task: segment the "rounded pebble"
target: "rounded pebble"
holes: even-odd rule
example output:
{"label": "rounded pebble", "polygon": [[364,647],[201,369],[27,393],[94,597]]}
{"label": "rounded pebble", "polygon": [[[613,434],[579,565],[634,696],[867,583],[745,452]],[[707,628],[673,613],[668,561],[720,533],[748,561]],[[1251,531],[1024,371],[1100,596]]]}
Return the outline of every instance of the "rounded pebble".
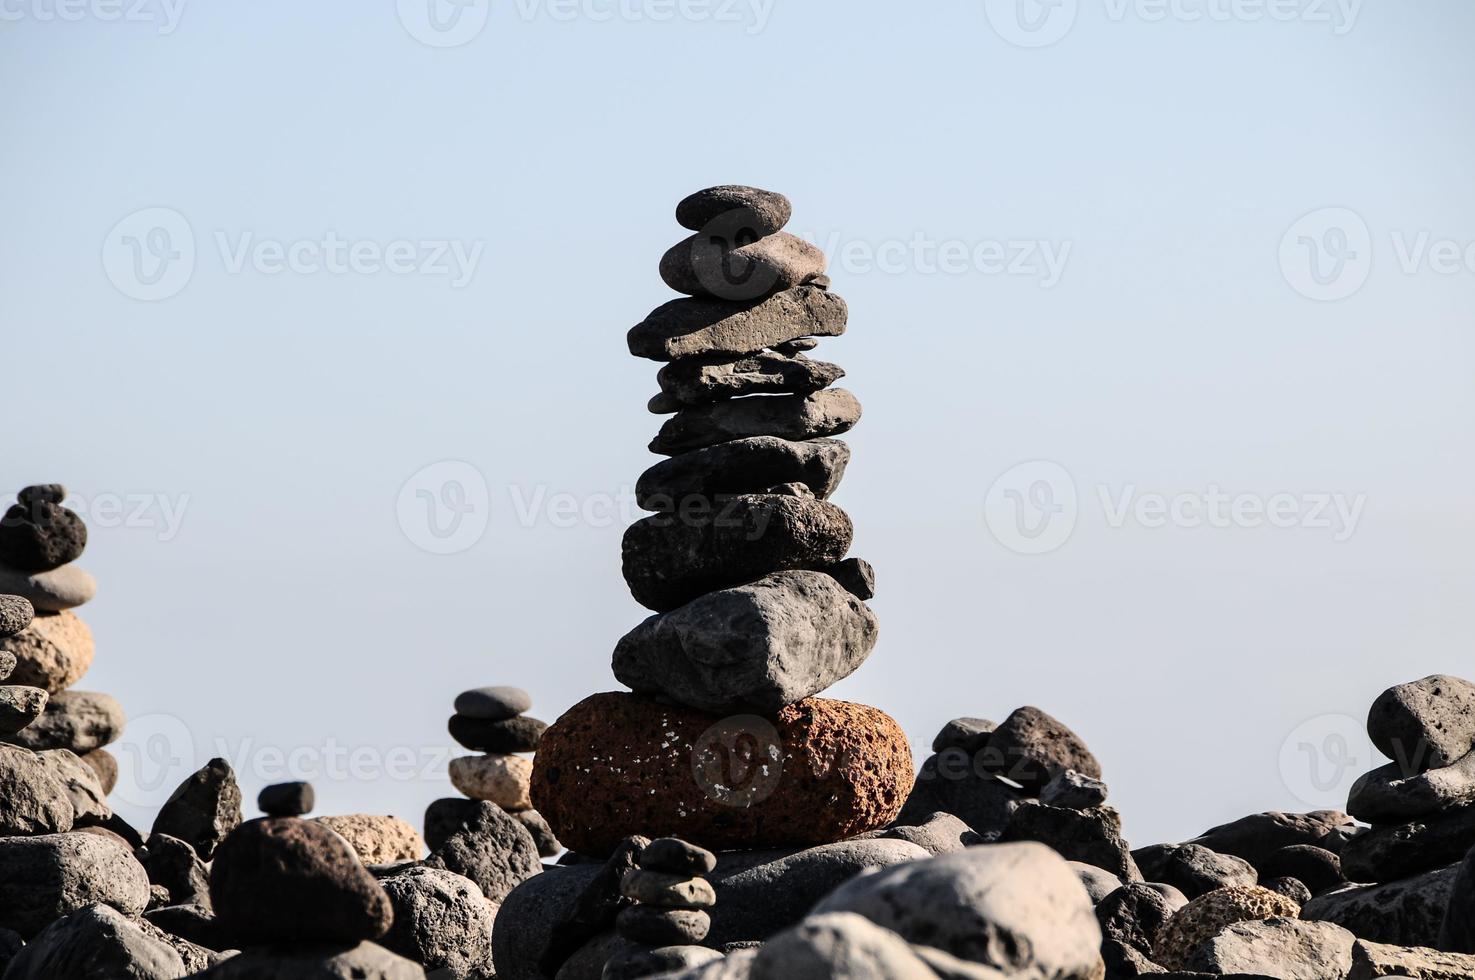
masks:
{"label": "rounded pebble", "polygon": [[532,698],[524,689],[508,686],[490,686],[463,691],[455,700],[454,707],[457,714],[489,721],[497,721],[509,719],[528,711],[532,705]]}

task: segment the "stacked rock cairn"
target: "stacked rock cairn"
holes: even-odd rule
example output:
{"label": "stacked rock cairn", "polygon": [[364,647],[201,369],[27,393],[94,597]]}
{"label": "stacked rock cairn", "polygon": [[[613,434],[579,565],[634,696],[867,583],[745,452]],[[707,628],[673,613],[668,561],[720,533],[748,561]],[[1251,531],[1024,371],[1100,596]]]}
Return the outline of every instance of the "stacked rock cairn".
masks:
{"label": "stacked rock cairn", "polygon": [[664,838],[648,843],[635,854],[636,867],[624,873],[619,887],[622,898],[634,903],[622,909],[615,920],[618,936],[634,947],[614,955],[604,966],[602,980],[631,980],[720,958],[716,951],[697,946],[708,934],[711,924],[709,911],[717,902],[712,884],[704,877],[716,868],[716,857],[711,852],[674,838]]}
{"label": "stacked rock cairn", "polygon": [[875,708],[815,697],[860,667],[877,643],[878,623],[865,601],[874,593],[870,565],[847,555],[854,535],[850,517],[828,500],[842,480],[850,449],[835,437],[856,425],[862,411],[853,394],[830,386],[844,374],[838,366],[806,357],[819,338],[838,336],[846,329],[847,305],[830,290],[822,252],[783,230],[792,207],[779,193],[724,185],[700,191],[677,205],[677,222],[694,233],[668,251],[659,264],[662,279],[684,297],[664,304],[628,333],[630,353],[664,363],[650,410],[669,415],[649,448],[665,457],[638,478],[636,500],[654,514],[631,525],[623,541],[623,574],[635,600],[655,612],[616,644],[613,673],[635,693],[596,694],[570,709],[544,734],[533,773],[532,799],[566,845],[582,855],[605,856],[630,835],[672,836],[715,850],[830,843],[886,826],[894,819],[912,782],[913,764],[905,735],[893,720]]}
{"label": "stacked rock cairn", "polygon": [[[108,694],[71,690],[94,662],[94,639],[86,623],[71,610],[93,599],[97,586],[92,576],[75,564],[87,545],[87,529],[80,516],[63,505],[66,488],[52,484],[25,487],[0,519],[0,594],[24,599],[35,612],[27,628],[0,640],[0,667],[10,664],[8,683],[30,690],[0,709],[0,739],[39,752],[66,749],[92,767],[105,791],[111,793],[117,779],[117,761],[103,748],[120,738],[127,719],[120,704]],[[21,724],[33,708],[37,713]]]}

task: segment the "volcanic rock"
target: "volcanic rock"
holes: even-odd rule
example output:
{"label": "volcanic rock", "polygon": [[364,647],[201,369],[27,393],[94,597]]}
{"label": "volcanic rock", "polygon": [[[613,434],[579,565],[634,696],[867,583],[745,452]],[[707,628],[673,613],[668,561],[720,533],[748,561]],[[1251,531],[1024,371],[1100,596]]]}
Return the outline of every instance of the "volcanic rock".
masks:
{"label": "volcanic rock", "polygon": [[539,740],[547,726],[545,722],[530,716],[521,716],[503,720],[486,720],[458,714],[451,716],[448,722],[449,733],[459,744],[474,751],[503,754],[535,751]]}
{"label": "volcanic rock", "polygon": [[662,257],[659,267],[661,278],[673,290],[693,297],[708,297],[739,302],[750,301],[795,287],[825,272],[826,258],[818,247],[789,233],[781,232],[744,243],[742,229],[735,224],[729,229],[721,229],[714,235],[710,229],[691,236],[672,246]]}
{"label": "volcanic rock", "polygon": [[643,472],[634,490],[639,507],[665,513],[703,512],[715,506],[714,499],[731,494],[760,493],[774,486],[798,482],[808,487],[818,499],[827,499],[838,487],[850,458],[850,449],[843,441],[823,438],[797,442],[770,436],[755,436],[726,442],[663,460]]}
{"label": "volcanic rock", "polygon": [[0,650],[15,655],[16,663],[8,679],[9,683],[40,687],[53,694],[63,691],[77,683],[90,667],[94,659],[95,647],[93,636],[86,623],[70,611],[35,616],[28,630],[0,641]]}
{"label": "volcanic rock", "polygon": [[1349,880],[1360,882],[1389,882],[1460,861],[1475,844],[1475,804],[1446,812],[1427,819],[1394,826],[1377,827],[1354,838],[1345,845],[1341,853],[1342,871]]}
{"label": "volcanic rock", "polygon": [[427,867],[443,869],[468,878],[480,888],[485,897],[494,903],[500,903],[518,884],[542,871],[536,846],[528,832],[519,822],[493,803],[479,801],[471,818],[449,836],[423,863]]}
{"label": "volcanic rock", "polygon": [[678,409],[752,394],[806,394],[827,388],[845,375],[845,371],[836,364],[812,360],[802,355],[788,356],[770,351],[762,351],[749,356],[735,359],[689,358],[667,364],[656,375],[662,394]]}
{"label": "volcanic rock", "polygon": [[46,767],[56,781],[66,793],[74,812],[74,821],[100,822],[109,819],[113,813],[106,800],[107,791],[101,783],[95,770],[81,758],[64,748],[37,753],[37,757]]}
{"label": "volcanic rock", "polygon": [[1459,866],[1454,865],[1382,885],[1351,885],[1318,895],[1302,907],[1301,915],[1303,919],[1333,922],[1370,941],[1403,946],[1439,946],[1441,926],[1450,903]]}
{"label": "volcanic rock", "polygon": [[1475,803],[1475,752],[1470,752],[1449,766],[1409,775],[1400,763],[1394,762],[1376,769],[1360,777],[1350,791],[1347,809],[1353,817],[1375,824],[1400,823]]}
{"label": "volcanic rock", "polygon": [[1367,725],[1369,736],[1377,748],[1401,767],[1406,774],[1450,766],[1475,749],[1475,683],[1447,675],[1433,675],[1423,679],[1391,688],[1378,697],[1370,709]]}
{"label": "volcanic rock", "polygon": [[716,220],[728,221],[739,220],[757,237],[771,235],[782,229],[792,215],[792,205],[783,194],[741,185],[720,185],[696,192],[683,199],[676,207],[676,219],[681,226],[693,231],[701,231]]}
{"label": "volcanic rock", "polygon": [[472,980],[492,974],[491,937],[496,908],[470,880],[448,871],[424,867],[413,867],[382,879],[381,883],[389,897],[394,910],[392,927],[381,941],[385,948],[422,964],[430,970],[446,969],[453,980]]}
{"label": "volcanic rock", "polygon": [[[20,633],[29,627],[35,612],[29,601],[20,596],[10,595],[0,595],[0,639]],[[0,680],[5,676],[0,673]]]}
{"label": "volcanic rock", "polygon": [[149,883],[144,869],[124,845],[99,834],[78,832],[31,837],[0,838],[0,922],[0,928],[8,928],[29,939],[54,921],[91,904],[107,904],[131,918],[142,913],[149,899]]}
{"label": "volcanic rock", "polygon": [[1232,974],[1262,975],[1287,980],[1344,980],[1351,970],[1354,936],[1343,928],[1327,922],[1306,922],[1292,917],[1236,923],[1200,945],[1188,958],[1186,969],[1215,975]]}
{"label": "volcanic rock", "polygon": [[1232,886],[1210,892],[1193,900],[1175,913],[1165,926],[1154,950],[1153,960],[1170,970],[1184,969],[1190,955],[1202,944],[1235,923],[1279,917],[1296,918],[1299,910],[1295,903],[1277,893],[1255,886]]}
{"label": "volcanic rock", "polygon": [[262,789],[257,800],[258,809],[268,816],[301,816],[311,812],[315,805],[315,791],[309,782],[295,781],[270,785]]}
{"label": "volcanic rock", "polygon": [[532,775],[532,762],[520,756],[490,754],[452,759],[449,766],[450,781],[457,789],[471,799],[490,801],[505,810],[521,810],[533,807],[529,797],[529,785]]}
{"label": "volcanic rock", "polygon": [[145,980],[175,980],[186,976],[186,966],[173,947],[150,936],[114,909],[104,905],[90,905],[52,923],[19,952],[4,975],[9,980]]}
{"label": "volcanic rock", "polygon": [[120,704],[112,696],[101,693],[65,690],[51,696],[41,716],[31,725],[17,734],[6,737],[5,741],[38,751],[59,748],[68,749],[79,755],[112,743],[119,738],[126,723],[126,716]]}
{"label": "volcanic rock", "polygon": [[317,822],[336,832],[348,842],[365,865],[381,865],[420,860],[427,848],[419,833],[408,823],[395,817],[365,814],[315,817]]}
{"label": "volcanic rock", "polygon": [[734,302],[710,299],[679,299],[660,306],[629,331],[627,338],[630,354],[659,361],[672,361],[691,357],[746,356],[778,344],[806,337],[838,336],[844,333],[848,312],[844,300],[822,288],[801,285],[754,302]]}
{"label": "volcanic rock", "polygon": [[939,811],[955,815],[984,840],[991,842],[998,840],[1008,825],[1013,814],[1024,798],[1019,791],[992,774],[982,771],[982,757],[952,746],[927,759],[917,774],[912,790],[897,820],[897,824],[914,825],[924,822]]}
{"label": "volcanic rock", "polygon": [[842,434],[857,425],[862,413],[860,402],[847,389],[833,388],[803,396],[787,395],[736,399],[683,409],[665,423],[648,447],[652,453],[672,456],[733,440],[757,436],[772,436],[792,440],[805,440]]}
{"label": "volcanic rock", "polygon": [[76,815],[66,788],[57,780],[51,767],[37,755],[28,750],[0,744],[0,838],[18,835],[59,834],[71,830]]}
{"label": "volcanic rock", "polygon": [[508,686],[493,686],[467,690],[456,697],[454,706],[457,714],[487,721],[500,721],[512,718],[525,712],[531,708],[532,702],[530,695],[522,689]]}
{"label": "volcanic rock", "polygon": [[153,824],[152,832],[167,834],[191,845],[203,860],[209,861],[216,848],[242,821],[242,795],[233,770],[226,760],[216,757],[183,781],[161,808]]}
{"label": "volcanic rock", "polygon": [[1071,770],[1092,778],[1101,778],[1101,766],[1081,739],[1065,725],[1039,709],[1026,706],[1016,710],[990,736],[984,756],[986,768],[1036,793],[1058,773]]}

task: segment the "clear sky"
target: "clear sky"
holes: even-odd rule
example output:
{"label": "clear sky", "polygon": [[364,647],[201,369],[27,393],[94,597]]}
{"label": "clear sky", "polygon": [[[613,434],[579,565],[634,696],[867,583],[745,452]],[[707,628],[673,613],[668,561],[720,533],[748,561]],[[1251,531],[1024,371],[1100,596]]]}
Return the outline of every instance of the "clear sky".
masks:
{"label": "clear sky", "polygon": [[1369,702],[1387,685],[1437,671],[1474,674],[1475,219],[1474,8],[1463,0],[1067,0],[801,3],[796,0],[437,0],[220,3],[138,0],[0,0],[0,330],[3,334],[4,487],[63,480],[87,506],[98,660],[80,687],[114,693],[132,714],[118,808],[145,823],[179,776],[218,753],[239,766],[248,795],[291,769],[317,783],[322,812],[387,811],[418,821],[427,801],[447,793],[445,718],[459,689],[493,682],[526,686],[547,721],[588,693],[610,689],[613,643],[643,616],[620,579],[619,540],[658,419],[645,412],[657,365],[627,355],[625,330],[671,296],[656,275],[680,197],[710,183],[755,183],[793,198],[793,229],[825,246],[851,314],[849,333],[820,347],[866,406],[840,502],[878,573],[882,639],[870,662],[832,693],[886,708],[923,749],[945,719],[1039,705],[1077,729],[1101,758],[1133,844],[1180,838],[1247,811],[1338,803],[1371,756],[1356,734]]}

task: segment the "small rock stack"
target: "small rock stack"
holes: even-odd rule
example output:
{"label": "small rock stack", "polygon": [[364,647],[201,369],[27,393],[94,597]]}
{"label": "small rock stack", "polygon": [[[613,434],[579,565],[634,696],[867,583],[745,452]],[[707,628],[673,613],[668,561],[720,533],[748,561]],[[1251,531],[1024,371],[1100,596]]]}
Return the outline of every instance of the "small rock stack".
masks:
{"label": "small rock stack", "polygon": [[[484,754],[453,759],[448,770],[454,787],[472,801],[485,801],[497,805],[523,824],[537,844],[541,856],[552,857],[563,848],[543,817],[533,808],[529,792],[534,763],[519,753],[535,753],[548,724],[525,714],[533,705],[527,691],[508,685],[465,690],[454,701],[455,712],[448,721],[449,734],[463,747]],[[470,810],[465,801],[443,800],[432,803],[426,818],[426,838],[434,848],[452,828],[461,824]]]}
{"label": "small rock stack", "polygon": [[856,425],[862,411],[853,394],[829,386],[844,374],[838,366],[805,357],[821,337],[843,334],[848,308],[830,289],[821,251],[782,230],[792,211],[783,195],[748,187],[722,186],[698,192],[677,205],[677,221],[695,233],[668,251],[659,265],[665,283],[687,296],[657,308],[627,335],[631,354],[663,362],[651,411],[670,415],[649,447],[666,458],[639,477],[635,499],[654,515],[632,524],[623,541],[623,573],[635,599],[655,613],[619,641],[613,656],[614,675],[636,693],[595,695],[571,709],[546,734],[535,767],[532,797],[566,844],[583,854],[607,854],[629,834],[668,834],[716,849],[827,843],[884,827],[899,811],[912,777],[911,751],[899,726],[878,709],[814,697],[859,668],[876,645],[878,622],[865,602],[874,592],[869,564],[847,556],[854,531],[849,517],[828,499],[842,480],[850,449],[834,437]]}
{"label": "small rock stack", "polygon": [[[39,716],[21,732],[5,732],[0,722],[0,739],[38,751],[66,749],[81,757],[96,773],[106,792],[111,792],[117,780],[117,761],[103,749],[121,736],[126,720],[122,707],[108,694],[70,690],[93,663],[95,643],[86,623],[71,611],[95,595],[96,581],[74,563],[86,549],[87,530],[79,515],[62,505],[67,491],[58,484],[27,486],[0,520],[0,593],[22,597],[35,609],[34,619],[23,632],[0,639],[0,661],[15,660],[8,682],[48,693]],[[35,695],[30,695],[20,711],[35,703]]]}
{"label": "small rock stack", "polygon": [[716,857],[710,852],[672,837],[649,842],[636,856],[637,867],[625,873],[620,884],[621,895],[633,903],[620,911],[615,922],[619,937],[636,947],[614,955],[605,966],[602,980],[629,980],[694,965],[721,957],[716,951],[698,946],[711,929],[709,910],[717,903],[713,885],[704,877],[716,868]]}
{"label": "small rock stack", "polygon": [[1362,776],[1350,791],[1347,813],[1372,825],[1372,829],[1348,841],[1341,854],[1342,870],[1352,882],[1389,882],[1460,862],[1475,844],[1475,683],[1447,675],[1435,675],[1388,689],[1373,703],[1366,726],[1372,743],[1393,761]]}

